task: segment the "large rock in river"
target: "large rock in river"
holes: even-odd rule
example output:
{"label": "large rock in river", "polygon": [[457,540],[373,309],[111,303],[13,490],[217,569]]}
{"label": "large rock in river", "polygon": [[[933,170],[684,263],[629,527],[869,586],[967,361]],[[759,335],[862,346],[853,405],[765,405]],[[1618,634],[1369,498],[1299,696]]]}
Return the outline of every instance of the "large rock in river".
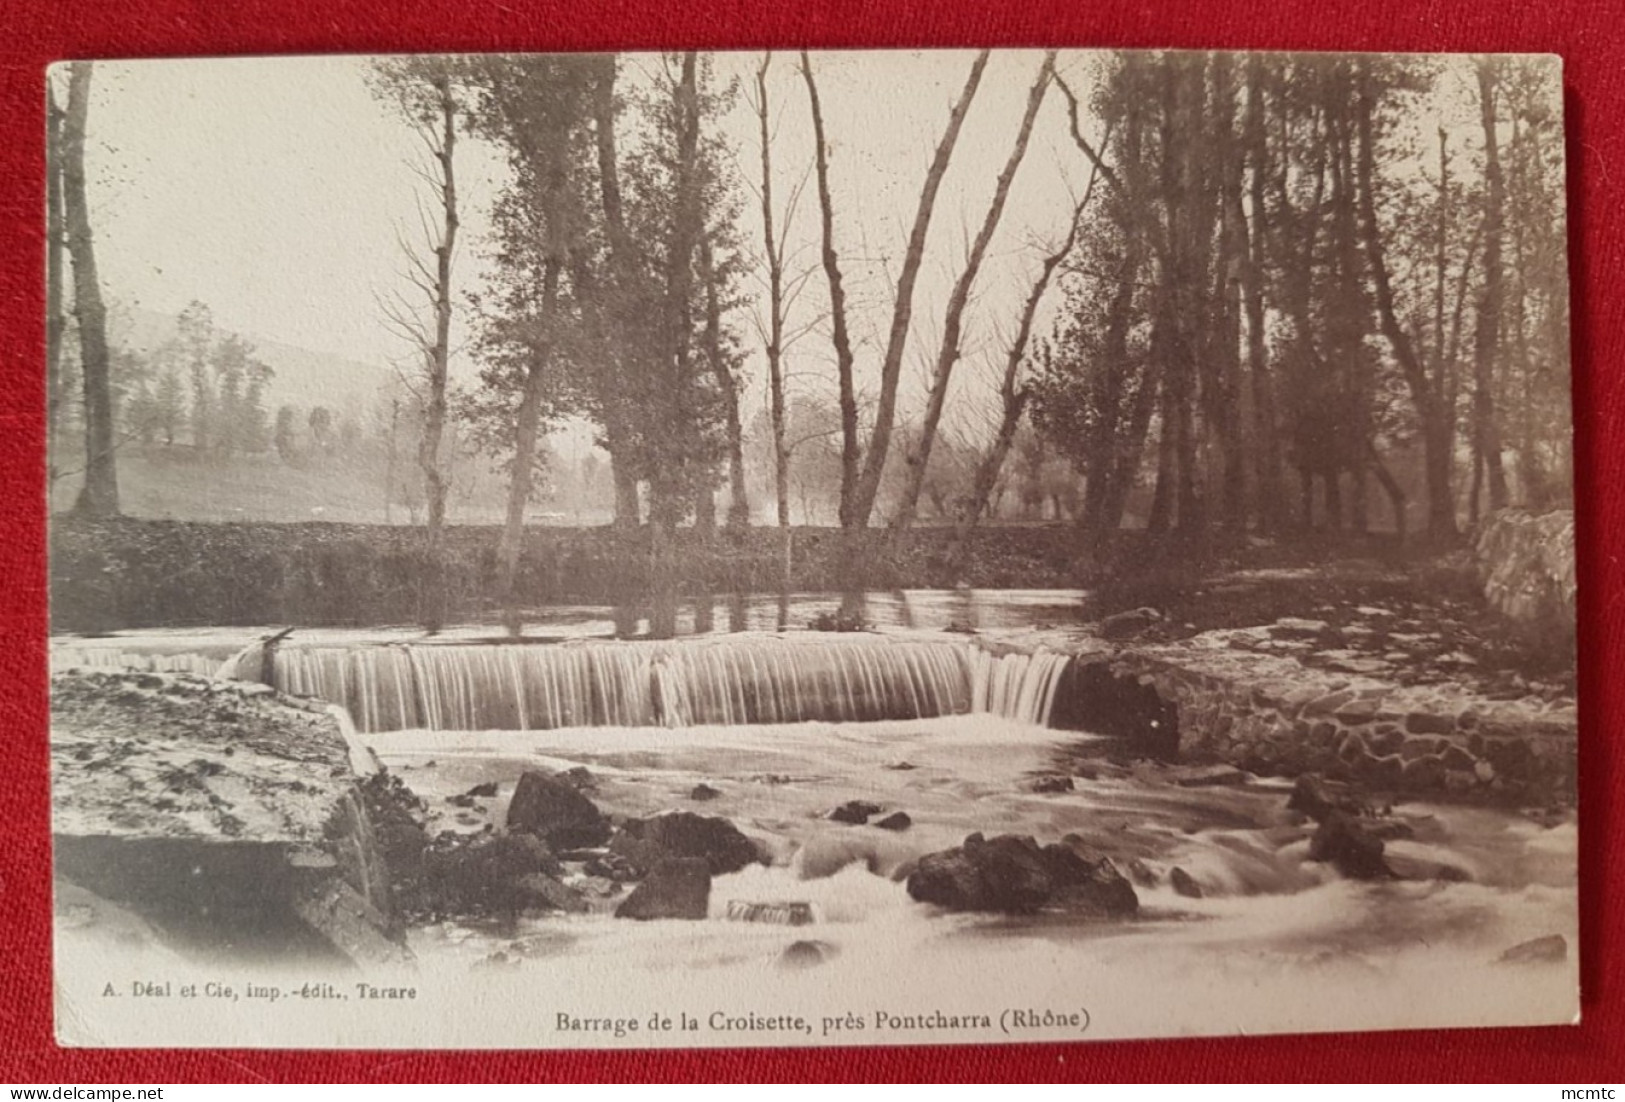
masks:
{"label": "large rock in river", "polygon": [[1057,844],[1043,846],[1043,852],[1055,886],[1053,901],[1070,912],[1108,918],[1133,916],[1138,910],[1138,898],[1131,883],[1110,859],[1092,852],[1078,835],[1069,833]]}
{"label": "large rock in river", "polygon": [[1308,855],[1310,860],[1330,863],[1346,878],[1365,880],[1383,880],[1393,878],[1394,874],[1384,858],[1385,842],[1365,827],[1362,821],[1344,812],[1333,812],[1322,820],[1311,840]]}
{"label": "large rock in river", "polygon": [[1306,775],[1298,779],[1287,805],[1288,809],[1301,812],[1317,822],[1317,829],[1311,838],[1308,856],[1310,860],[1330,863],[1343,875],[1351,879],[1378,880],[1393,878],[1394,874],[1384,858],[1384,834],[1393,834],[1392,825],[1376,824],[1365,817],[1365,807],[1355,795],[1345,789],[1333,786],[1312,775]]}
{"label": "large rock in river", "polygon": [[727,819],[679,811],[626,822],[610,844],[611,852],[624,858],[640,872],[648,872],[664,860],[676,858],[700,858],[713,876],[731,873],[764,859],[758,847]]}
{"label": "large rock in river", "polygon": [[527,771],[520,777],[507,812],[506,825],[509,832],[532,834],[556,851],[600,846],[610,838],[611,825],[594,804],[567,781],[543,772]]}
{"label": "large rock in river", "polygon": [[1045,907],[1059,907],[1068,911],[1103,917],[1132,915],[1139,904],[1132,886],[1108,859],[1089,853],[1073,835],[1058,844],[1040,846],[1031,836],[1001,835],[988,840],[979,833],[968,836],[961,847],[922,856],[906,884],[911,898],[955,910],[1027,914]]}
{"label": "large rock in river", "polygon": [[648,876],[616,909],[615,917],[643,920],[662,919],[705,919],[708,912],[711,872],[702,858],[675,858],[661,861],[653,867]]}

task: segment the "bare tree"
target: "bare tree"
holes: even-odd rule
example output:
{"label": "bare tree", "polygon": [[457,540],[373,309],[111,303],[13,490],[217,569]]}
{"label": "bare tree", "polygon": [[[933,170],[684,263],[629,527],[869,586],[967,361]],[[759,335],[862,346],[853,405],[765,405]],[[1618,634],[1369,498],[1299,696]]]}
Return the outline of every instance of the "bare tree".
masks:
{"label": "bare tree", "polygon": [[832,341],[837,360],[838,398],[842,436],[839,520],[842,528],[862,525],[855,517],[861,461],[854,376],[854,358],[848,329],[844,288],[834,241],[833,203],[829,181],[828,148],[818,90],[807,50],[801,51],[801,68],[808,90],[814,132],[816,177],[821,216],[822,242],[821,258],[829,289]]}
{"label": "bare tree", "polygon": [[[671,394],[685,393],[692,374],[692,296],[695,260],[704,229],[699,159],[700,115],[696,52],[688,51],[682,55],[681,72],[672,90],[675,120],[673,180],[674,191],[665,274],[665,291],[661,324],[661,358]],[[669,463],[660,463],[650,474],[651,505],[650,519],[656,558],[668,551],[667,540],[682,515],[687,472],[673,469]]]}
{"label": "bare tree", "polygon": [[905,528],[912,524],[924,482],[954,367],[960,357],[963,316],[972,289],[1003,212],[1015,175],[1023,161],[1037,115],[1050,84],[1056,52],[1047,53],[1031,88],[1013,147],[996,183],[994,193],[962,271],[949,297],[942,338],[933,373],[918,445],[906,452],[907,474],[902,497],[892,521],[892,527]]}
{"label": "bare tree", "polygon": [[1023,308],[1015,335],[1007,352],[1000,388],[1002,414],[995,438],[976,469],[970,494],[962,505],[954,538],[954,549],[961,547],[968,533],[988,511],[992,497],[1030,398],[1030,391],[1020,383],[1021,369],[1025,361],[1036,314],[1056,271],[1073,249],[1078,237],[1084,214],[1093,195],[1098,170],[1092,170],[1083,195],[1076,205],[1067,234],[1062,243],[1045,257],[1031,287]]}
{"label": "bare tree", "polygon": [[437,632],[443,619],[442,540],[448,483],[440,456],[447,414],[447,390],[452,312],[452,265],[459,225],[454,155],[461,109],[453,89],[453,62],[443,58],[417,58],[381,63],[377,69],[382,85],[416,126],[432,167],[419,172],[438,209],[438,226],[422,219],[433,268],[418,249],[401,242],[408,264],[408,278],[432,313],[432,325],[424,325],[419,311],[398,297],[385,303],[386,316],[395,329],[414,345],[422,359],[422,428],[416,455],[423,479],[426,510],[425,553],[427,564],[420,601],[427,630]]}
{"label": "bare tree", "polygon": [[881,368],[881,386],[869,444],[848,517],[851,527],[866,527],[878,492],[894,426],[896,398],[912,315],[913,295],[939,188],[948,168],[964,120],[979,85],[990,54],[985,49],[976,56],[960,96],[952,108],[946,129],[939,141],[923,185],[897,284],[890,334]]}
{"label": "bare tree", "polygon": [[1501,350],[1501,331],[1505,286],[1503,255],[1505,188],[1498,147],[1496,97],[1498,72],[1496,60],[1486,57],[1479,62],[1477,75],[1484,140],[1484,171],[1486,188],[1484,226],[1483,282],[1477,305],[1474,350],[1473,434],[1474,458],[1472,517],[1477,518],[1480,471],[1487,475],[1491,510],[1505,508],[1509,494],[1501,451],[1500,430],[1495,408],[1496,369]]}
{"label": "bare tree", "polygon": [[772,59],[770,51],[765,52],[756,73],[758,119],[760,131],[762,180],[761,197],[765,251],[769,278],[768,297],[769,326],[766,350],[769,373],[770,412],[774,462],[774,478],[778,526],[789,533],[789,452],[785,440],[785,400],[782,358],[784,333],[784,243],[775,236],[772,181],[771,139],[769,119],[769,100],[767,78]]}
{"label": "bare tree", "polygon": [[110,516],[119,514],[109,353],[106,332],[106,310],[99,284],[88,207],[84,153],[93,65],[89,61],[70,64],[67,111],[62,130],[62,183],[66,243],[73,269],[74,311],[77,320],[83,379],[86,457],[85,480],[73,510],[90,516]]}
{"label": "bare tree", "polygon": [[1375,107],[1369,76],[1362,71],[1358,99],[1357,124],[1358,141],[1357,174],[1361,224],[1381,330],[1392,350],[1423,426],[1425,470],[1429,504],[1428,533],[1435,538],[1450,538],[1457,532],[1451,483],[1451,444],[1455,414],[1446,399],[1443,363],[1430,375],[1399,317],[1376,208],[1373,118]]}
{"label": "bare tree", "polygon": [[[703,335],[704,351],[722,400],[727,443],[730,489],[728,523],[731,528],[742,529],[749,526],[750,509],[744,465],[743,428],[739,408],[739,384],[724,347],[720,279],[709,236],[702,235],[698,247],[699,275],[703,285],[705,319]],[[710,491],[702,491],[702,498],[708,498]]]}

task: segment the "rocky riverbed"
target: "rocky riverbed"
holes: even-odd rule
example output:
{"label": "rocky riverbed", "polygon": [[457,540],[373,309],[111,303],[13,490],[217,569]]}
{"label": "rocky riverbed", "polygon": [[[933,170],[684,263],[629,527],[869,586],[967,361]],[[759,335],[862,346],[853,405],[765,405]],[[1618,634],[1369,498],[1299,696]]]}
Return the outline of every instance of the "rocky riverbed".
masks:
{"label": "rocky riverbed", "polygon": [[[608,965],[683,974],[700,987],[744,981],[742,975],[817,967],[842,984],[890,953],[914,962],[902,987],[919,990],[923,970],[1045,949],[1080,977],[1106,974],[1123,983],[1138,968],[1172,986],[1179,960],[1202,989],[1213,969],[1284,994],[1279,1007],[1246,1006],[1246,1016],[1312,1013],[1301,996],[1315,984],[1437,1005],[1439,993],[1412,990],[1457,967],[1475,998],[1510,984],[1496,1005],[1561,1006],[1574,971],[1574,822],[1569,814],[1515,813],[1428,803],[1373,804],[1345,785],[1294,786],[1229,769],[1180,767],[1132,757],[1118,742],[994,724],[980,717],[896,724],[478,734],[457,739],[411,731],[374,740],[382,759],[421,796],[426,833],[465,838],[441,846],[477,854],[514,835],[514,793],[542,772],[595,809],[587,830],[600,846],[550,848],[542,866],[514,874],[529,900],[499,913],[426,916],[411,936],[418,956],[506,974]],[[627,918],[662,918],[658,937]],[[1501,961],[1534,954],[1533,973]],[[651,895],[670,910],[647,911]]]}
{"label": "rocky riverbed", "polygon": [[[1102,1036],[1569,1021],[1574,1013],[1578,940],[1572,676],[1454,589],[1371,563],[1332,568],[1249,565],[1117,616],[1104,606],[1079,625],[952,620],[947,633],[885,625],[864,645],[953,640],[986,658],[1013,651],[1076,655],[1058,682],[1050,727],[983,712],[910,720],[452,731],[380,730],[363,737],[372,750],[331,740],[313,767],[363,777],[355,791],[391,907],[388,925],[413,958],[366,966],[384,990],[430,992],[449,1030],[424,1031],[421,1010],[393,1003],[345,1026],[358,1044],[694,1044],[626,1030],[629,1008],[658,1004],[720,1022],[813,1018],[772,1037],[716,1026],[707,1043],[846,1043],[862,1021],[894,1041],[980,1040],[983,1011],[1037,1006],[1071,1029]],[[95,819],[104,833],[178,821],[227,837],[241,798],[278,804],[276,783],[226,791],[202,761],[240,760],[225,776],[255,776],[254,716],[286,701],[255,687],[206,692],[207,715],[176,718],[141,674],[119,673],[115,696],[60,691],[58,827]],[[243,937],[200,941],[167,914],[64,881],[57,892],[65,984],[100,991],[93,959],[262,974]],[[152,736],[152,753],[202,780],[172,807],[124,764],[124,796],[82,782],[127,753],[133,733]],[[315,1012],[281,1024],[286,1043],[331,1043],[334,1016]],[[80,661],[104,649],[124,662],[140,648],[117,638],[62,651]],[[205,755],[167,741],[208,737],[191,726],[218,722],[225,733]],[[283,943],[280,957],[332,966],[331,939],[322,953]],[[185,639],[164,639],[162,662],[186,666]],[[252,1042],[226,1017],[212,1043]],[[496,1004],[537,1011],[492,1021]],[[298,704],[325,731],[331,714]],[[175,1043],[155,1017],[151,1041]],[[578,1023],[621,1022],[609,1035]]]}
{"label": "rocky riverbed", "polygon": [[[368,965],[369,982],[432,993],[440,1014],[459,1022],[441,1044],[675,1043],[558,1032],[555,1012],[606,1016],[653,999],[703,1018],[719,1006],[815,1013],[819,1023],[848,1011],[930,1021],[916,1010],[998,1008],[1011,1000],[1090,1013],[1089,1036],[1566,1020],[1574,1007],[1576,834],[1572,813],[1382,799],[1333,783],[1307,804],[1289,781],[1147,759],[1127,742],[975,715],[906,722],[480,732],[397,731],[368,737],[387,771],[364,783],[365,802],[414,964]],[[115,953],[121,967],[261,977],[267,966],[226,945],[190,943],[146,914],[82,898],[79,884],[58,893],[65,982],[99,987],[83,963]],[[349,1021],[359,1044],[426,1043],[410,1007]],[[839,1043],[809,1020],[812,1035],[710,1037],[710,1043]],[[923,1027],[887,1031],[888,1041],[931,1041],[985,1034]],[[487,1006],[541,1007],[546,1017],[493,1022]],[[289,1044],[327,1019],[306,1007],[286,1034]],[[329,976],[319,953],[296,970]],[[217,1040],[231,1040],[238,1019],[222,1017]]]}

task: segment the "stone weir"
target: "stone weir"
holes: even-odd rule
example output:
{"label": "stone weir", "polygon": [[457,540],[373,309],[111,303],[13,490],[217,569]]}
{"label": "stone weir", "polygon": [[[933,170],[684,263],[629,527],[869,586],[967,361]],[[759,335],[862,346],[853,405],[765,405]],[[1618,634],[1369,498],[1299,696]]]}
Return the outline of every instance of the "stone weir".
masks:
{"label": "stone weir", "polygon": [[905,638],[866,633],[797,635],[719,636],[664,642],[615,641],[556,645],[439,643],[280,648],[271,661],[231,662],[233,675],[265,680],[286,693],[320,698],[346,707],[364,733],[420,728],[435,730],[535,730],[565,727],[734,725],[817,721],[860,722],[986,712],[1041,725],[1047,724],[1057,678],[1068,658],[1048,650],[995,656],[965,637]]}
{"label": "stone weir", "polygon": [[[1389,792],[1453,795],[1496,803],[1572,804],[1576,771],[1576,712],[1572,699],[1491,698],[1466,677],[1412,685],[1392,663],[1351,657],[1360,670],[1327,668],[1301,660],[1316,623],[1283,620],[1271,625],[1210,631],[1176,643],[1112,642],[1085,633],[1044,631],[1021,635],[895,637],[873,634],[716,637],[661,643],[598,642],[581,645],[415,645],[250,648],[217,671],[221,676],[268,680],[284,693],[341,704],[367,735],[412,727],[451,730],[804,722],[850,722],[986,712],[1036,724],[1123,737],[1147,757],[1227,764],[1265,775],[1321,774]],[[133,656],[90,650],[63,655],[64,662],[129,661]]]}
{"label": "stone weir", "polygon": [[1262,775],[1295,776],[1311,773],[1357,782],[1373,790],[1410,794],[1448,794],[1495,803],[1567,807],[1575,801],[1577,715],[1573,700],[1493,699],[1462,683],[1403,685],[1383,677],[1315,668],[1289,655],[1261,653],[1249,647],[1262,628],[1211,631],[1177,643],[1111,645],[1099,640],[1073,640],[1064,645],[1074,659],[1057,681],[1053,725],[1126,737],[1157,757],[1228,764]]}
{"label": "stone weir", "polygon": [[357,779],[377,767],[340,711],[322,702],[291,699],[264,685],[144,671],[76,669],[53,674],[51,735],[54,854],[59,924],[83,934],[130,938],[192,954],[237,955],[246,950],[271,958],[332,959],[363,963],[410,959],[392,910],[389,883]]}

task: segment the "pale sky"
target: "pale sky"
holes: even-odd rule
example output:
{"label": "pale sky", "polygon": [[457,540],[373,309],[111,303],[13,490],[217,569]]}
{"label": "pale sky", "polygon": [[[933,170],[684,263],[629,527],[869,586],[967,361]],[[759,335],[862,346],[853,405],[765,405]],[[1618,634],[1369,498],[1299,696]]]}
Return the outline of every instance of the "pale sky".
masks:
{"label": "pale sky", "polygon": [[[107,294],[128,306],[172,314],[201,298],[224,329],[383,365],[409,352],[383,320],[376,296],[404,286],[397,232],[414,232],[423,186],[410,167],[422,151],[410,128],[368,92],[364,57],[101,62],[96,66],[88,155],[99,262]],[[871,388],[890,322],[891,292],[927,163],[974,56],[970,51],[813,54],[826,115],[838,238],[862,385]],[[971,303],[949,420],[967,424],[984,405],[1042,252],[1060,240],[1089,168],[1067,134],[1064,99],[1051,89]],[[993,56],[966,122],[932,222],[905,372],[905,404],[918,404],[935,353],[944,305],[1008,153],[1042,55],[1036,51],[998,51]],[[776,202],[781,233],[785,203],[800,180],[807,187],[791,228],[792,271],[817,267],[818,211],[810,170],[813,153],[806,92],[794,53],[779,53],[772,70]],[[487,209],[506,171],[495,151],[469,139],[457,150],[463,229],[455,275],[460,293],[478,288]],[[739,177],[753,188],[759,181],[759,138],[751,100],[759,53],[717,55],[718,77],[739,76],[742,94],[720,128],[738,158]],[[833,356],[821,329],[790,349],[787,365],[801,388],[831,393]],[[761,403],[765,365],[749,306],[733,319],[750,355],[746,421]],[[820,270],[790,319],[791,329],[817,319],[828,300]],[[1066,52],[1060,67],[1086,103],[1095,54]],[[754,252],[762,247],[758,200],[748,191],[742,204],[741,237]],[[659,60],[627,54],[624,81]],[[742,290],[760,298],[766,275],[751,273]],[[465,378],[473,370],[465,357],[455,370]]]}

